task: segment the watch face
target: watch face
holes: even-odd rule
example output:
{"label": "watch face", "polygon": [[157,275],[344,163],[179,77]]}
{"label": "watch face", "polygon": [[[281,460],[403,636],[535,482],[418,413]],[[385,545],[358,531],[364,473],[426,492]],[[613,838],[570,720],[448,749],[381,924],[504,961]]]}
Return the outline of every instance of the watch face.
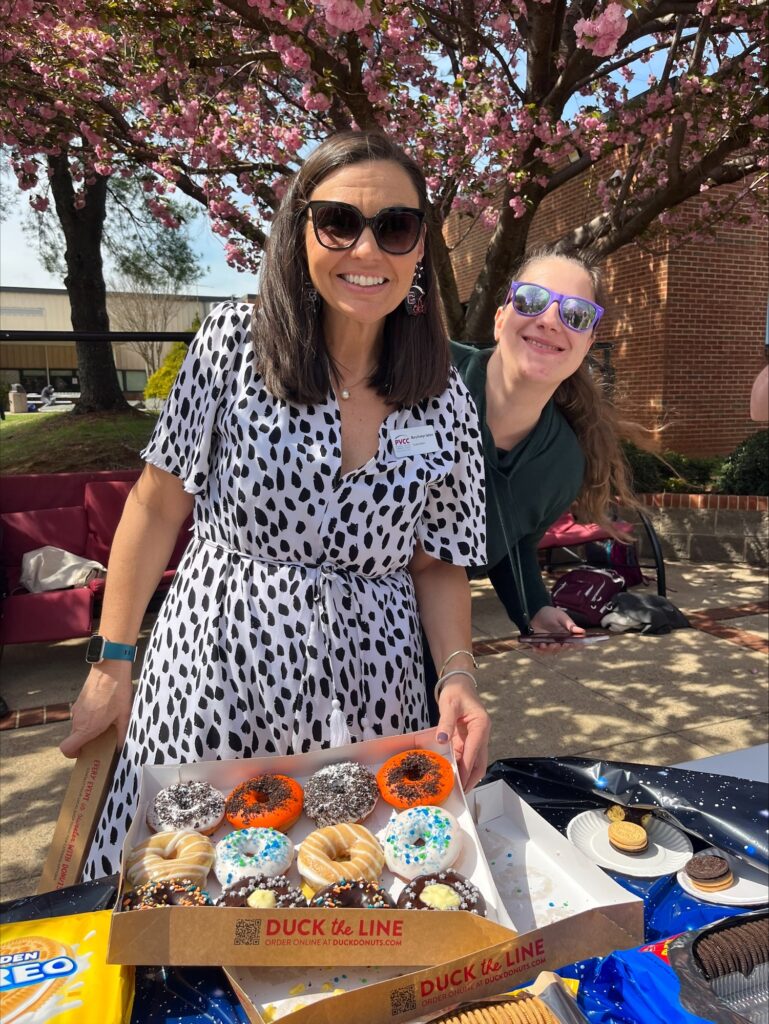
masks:
{"label": "watch face", "polygon": [[99,663],[102,659],[104,641],[103,637],[94,634],[90,639],[88,645],[85,658],[86,662],[92,664]]}

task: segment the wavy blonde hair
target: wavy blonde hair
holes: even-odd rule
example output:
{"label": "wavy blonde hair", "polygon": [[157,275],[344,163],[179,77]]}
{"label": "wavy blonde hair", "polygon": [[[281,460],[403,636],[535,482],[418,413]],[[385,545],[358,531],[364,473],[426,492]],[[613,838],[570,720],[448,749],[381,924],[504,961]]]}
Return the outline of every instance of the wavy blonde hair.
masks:
{"label": "wavy blonde hair", "polygon": [[[574,431],[585,456],[586,463],[582,486],[575,502],[574,513],[579,521],[598,524],[619,539],[627,539],[616,528],[611,516],[613,505],[635,510],[639,504],[632,490],[630,471],[621,446],[622,438],[638,439],[639,427],[621,419],[609,396],[607,387],[598,374],[591,372],[588,356],[573,374],[560,383],[554,394],[554,400]],[[577,255],[565,255],[555,246],[543,246],[527,253],[513,278],[520,280],[525,270],[539,261],[556,258],[580,267],[590,276],[596,302],[605,307],[606,303],[601,272],[596,264]]]}

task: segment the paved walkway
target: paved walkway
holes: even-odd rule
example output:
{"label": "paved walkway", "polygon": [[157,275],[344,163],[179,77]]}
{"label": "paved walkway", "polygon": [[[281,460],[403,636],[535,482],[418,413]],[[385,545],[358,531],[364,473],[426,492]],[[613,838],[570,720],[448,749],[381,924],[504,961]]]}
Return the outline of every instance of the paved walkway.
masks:
{"label": "paved walkway", "polygon": [[[678,763],[767,742],[769,702],[767,674],[767,580],[765,571],[740,567],[669,564],[669,598],[688,614],[696,628],[661,637],[619,636],[604,644],[548,656],[519,651],[514,641],[515,631],[487,583],[474,584],[473,615],[475,642],[481,659],[480,686],[493,720],[491,757],[567,754],[653,763]],[[2,694],[15,713],[0,723],[0,900],[34,892],[72,764],[60,755],[56,746],[68,731],[69,708],[85,676],[83,640],[50,645],[8,646],[2,653]]]}

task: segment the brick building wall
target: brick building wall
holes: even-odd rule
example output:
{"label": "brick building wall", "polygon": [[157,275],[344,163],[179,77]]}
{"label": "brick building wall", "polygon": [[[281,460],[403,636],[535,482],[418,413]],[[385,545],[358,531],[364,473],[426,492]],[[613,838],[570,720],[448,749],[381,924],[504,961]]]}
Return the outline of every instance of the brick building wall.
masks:
{"label": "brick building wall", "polygon": [[[654,254],[635,242],[625,246],[604,260],[607,311],[596,340],[612,342],[616,400],[623,414],[653,431],[659,446],[691,455],[724,454],[759,427],[748,418],[751,383],[765,362],[764,345],[769,287],[767,247],[769,243],[767,228],[744,227],[731,218],[719,225],[714,239],[670,245],[665,252]],[[599,211],[595,185],[617,165],[611,157],[547,197],[538,210],[529,233],[529,247],[555,240]],[[457,246],[453,254],[461,302],[467,300],[485,254],[491,232],[479,226],[467,233],[469,218],[451,219],[446,228],[448,244]],[[686,220],[693,223],[702,205],[696,197],[679,208]],[[728,186],[738,196],[741,185]]]}

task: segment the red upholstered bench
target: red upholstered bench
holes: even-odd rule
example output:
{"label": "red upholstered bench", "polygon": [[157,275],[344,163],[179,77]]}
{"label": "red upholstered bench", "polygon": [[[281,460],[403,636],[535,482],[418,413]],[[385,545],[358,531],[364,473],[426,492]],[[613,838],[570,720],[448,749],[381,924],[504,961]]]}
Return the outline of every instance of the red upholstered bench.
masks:
{"label": "red upholstered bench", "polygon": [[[567,512],[546,531],[539,543],[538,550],[546,552],[546,567],[553,568],[552,554],[555,549],[563,549],[574,558],[580,558],[574,549],[592,542],[609,540],[611,536],[604,528],[594,524],[583,524],[576,521],[571,513]],[[666,596],[666,583],[664,559],[658,537],[651,522],[643,512],[638,511],[638,515],[646,533],[654,560],[654,566],[645,566],[656,571],[657,588],[659,596]],[[615,525],[632,540],[633,524],[618,519]]]}
{"label": "red upholstered bench", "polygon": [[[94,580],[86,586],[37,594],[14,592],[18,586],[22,555],[27,551],[46,545],[53,545],[107,565],[113,537],[127,497],[139,474],[139,470],[98,473],[5,476],[0,491],[0,524],[2,531],[0,558],[5,569],[11,595],[3,600],[0,609],[0,644],[56,641],[87,636],[94,631],[104,587],[104,580]],[[168,566],[160,582],[159,590],[168,589],[188,540],[191,523],[190,519],[183,527]]]}

